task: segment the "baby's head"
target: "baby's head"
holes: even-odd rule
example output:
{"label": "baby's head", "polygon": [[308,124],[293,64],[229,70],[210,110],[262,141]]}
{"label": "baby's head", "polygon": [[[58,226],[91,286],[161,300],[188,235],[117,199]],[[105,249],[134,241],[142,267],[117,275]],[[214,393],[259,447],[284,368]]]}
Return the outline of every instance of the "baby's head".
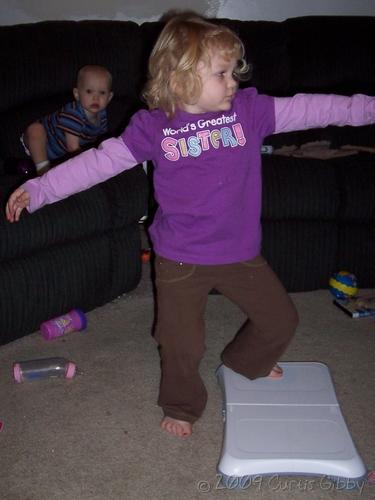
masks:
{"label": "baby's head", "polygon": [[244,46],[236,34],[227,27],[211,23],[194,13],[186,12],[174,16],[167,23],[161,33],[152,51],[149,62],[149,80],[144,93],[144,97],[150,109],[160,108],[165,111],[168,116],[173,116],[177,108],[188,104],[192,104],[199,98],[202,88],[202,83],[197,68],[199,63],[209,65],[213,55],[218,54],[224,59],[237,61],[233,76],[238,80],[247,78],[249,67],[244,59]]}
{"label": "baby's head", "polygon": [[88,115],[95,116],[100,111],[106,108],[113,96],[112,87],[112,75],[105,67],[97,65],[86,65],[80,69],[78,73],[76,86],[73,90],[73,94],[76,100],[80,102],[85,111]]}

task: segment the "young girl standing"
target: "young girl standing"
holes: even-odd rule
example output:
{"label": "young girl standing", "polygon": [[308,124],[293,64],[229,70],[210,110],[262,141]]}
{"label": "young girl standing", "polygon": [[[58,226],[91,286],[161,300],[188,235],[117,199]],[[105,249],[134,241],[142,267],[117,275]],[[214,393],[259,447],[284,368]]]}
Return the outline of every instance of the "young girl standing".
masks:
{"label": "young girl standing", "polygon": [[247,71],[242,42],[228,28],[210,23],[195,14],[178,14],[166,24],[151,54],[149,66],[150,74],[145,96],[150,109],[137,112],[121,136],[104,141],[98,149],[91,149],[55,168],[42,177],[26,182],[10,196],[6,209],[8,221],[17,221],[24,207],[32,212],[48,203],[52,203],[107,179],[146,160],[154,163],[154,186],[158,209],[150,230],[154,249],[157,296],[157,322],[156,337],[160,350],[162,372],[159,399],[164,415],[161,425],[168,432],[183,437],[191,435],[193,422],[200,417],[205,407],[208,394],[198,371],[204,352],[204,313],[209,291],[214,288],[238,305],[249,318],[222,354],[223,364],[251,379],[267,376],[277,378],[283,375],[277,363],[293,336],[298,321],[296,311],[286,291],[261,254],[261,147],[263,138],[273,133],[331,125],[361,125],[375,122],[375,98],[361,95],[350,97],[330,95],[297,95],[291,98],[276,98],[258,94],[254,88],[238,90],[238,81]]}

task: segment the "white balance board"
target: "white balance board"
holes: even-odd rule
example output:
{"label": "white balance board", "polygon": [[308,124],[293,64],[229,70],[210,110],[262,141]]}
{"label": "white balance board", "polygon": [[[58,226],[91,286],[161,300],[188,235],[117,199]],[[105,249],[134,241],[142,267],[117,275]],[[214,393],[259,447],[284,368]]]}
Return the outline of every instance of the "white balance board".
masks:
{"label": "white balance board", "polygon": [[324,475],[332,478],[363,479],[366,474],[366,469],[354,445],[341,412],[328,368],[325,364],[314,362],[289,362],[280,364],[284,372],[283,377],[278,379],[264,377],[252,381],[221,365],[217,371],[217,377],[223,393],[224,403],[224,437],[221,456],[217,469],[225,478],[241,478],[262,475]]}

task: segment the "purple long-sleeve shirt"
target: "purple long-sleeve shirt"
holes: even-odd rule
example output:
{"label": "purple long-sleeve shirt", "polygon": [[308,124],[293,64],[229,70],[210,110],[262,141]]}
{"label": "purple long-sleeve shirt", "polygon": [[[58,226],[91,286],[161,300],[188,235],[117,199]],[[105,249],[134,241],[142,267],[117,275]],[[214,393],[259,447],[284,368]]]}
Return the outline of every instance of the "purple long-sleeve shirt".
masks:
{"label": "purple long-sleeve shirt", "polygon": [[254,87],[238,91],[229,111],[193,115],[179,110],[171,121],[159,110],[137,112],[121,136],[103,142],[99,148],[87,151],[51,170],[43,177],[26,182],[23,186],[31,195],[30,212],[101,182],[143,161],[152,161],[155,167],[154,186],[158,209],[150,229],[155,252],[169,259],[198,264],[226,264],[250,259],[260,254],[261,240],[261,147],[264,137],[273,133],[332,125],[363,125],[375,122],[375,98],[361,95],[350,97],[331,95],[297,95],[292,98],[275,98],[258,94]]}

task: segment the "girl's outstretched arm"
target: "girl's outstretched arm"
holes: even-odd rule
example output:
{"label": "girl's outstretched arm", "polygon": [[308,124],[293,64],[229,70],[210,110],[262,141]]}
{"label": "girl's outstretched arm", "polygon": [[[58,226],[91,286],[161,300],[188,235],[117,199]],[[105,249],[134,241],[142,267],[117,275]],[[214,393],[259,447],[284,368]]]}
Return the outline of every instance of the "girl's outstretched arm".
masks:
{"label": "girl's outstretched arm", "polygon": [[33,212],[45,205],[61,200],[81,191],[85,190],[122,172],[133,167],[138,163],[130,152],[128,148],[120,137],[106,140],[96,149],[90,149],[52,169],[41,177],[30,180],[21,185],[10,197],[6,206],[6,217],[11,222],[18,221],[22,211],[25,207],[29,212]]}
{"label": "girl's outstretched arm", "polygon": [[350,97],[332,94],[298,94],[289,98],[274,98],[275,106],[275,133],[287,132],[312,128],[320,128],[330,125],[343,126],[347,125],[354,126],[361,126],[375,123],[375,97],[360,94],[356,94]]}

